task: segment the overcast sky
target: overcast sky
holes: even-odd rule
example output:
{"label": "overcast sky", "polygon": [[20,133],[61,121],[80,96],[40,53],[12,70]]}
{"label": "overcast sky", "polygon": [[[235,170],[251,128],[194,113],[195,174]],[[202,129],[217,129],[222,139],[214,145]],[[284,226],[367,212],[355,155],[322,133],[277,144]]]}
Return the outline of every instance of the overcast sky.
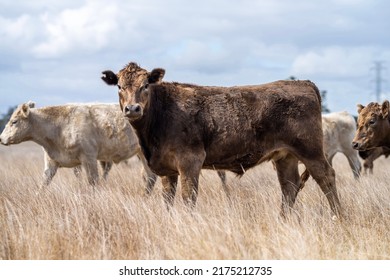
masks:
{"label": "overcast sky", "polygon": [[116,72],[129,62],[136,62],[149,71],[158,66],[166,70],[165,80],[208,85],[222,85],[226,86],[265,83],[294,76],[300,79],[309,79],[316,83],[320,90],[327,90],[326,104],[331,111],[346,110],[356,115],[356,103],[365,104],[376,99],[374,61],[380,61],[382,68],[382,98],[390,98],[389,74],[390,60],[390,0],[327,0],[323,1],[285,0],[245,0],[241,1],[201,0],[193,1],[161,0],[87,0],[83,1],[65,0],[20,0],[16,1],[0,0],[0,114],[5,113],[9,107],[31,100],[36,102],[38,107],[75,102],[118,102],[116,88],[106,86],[100,79],[102,70],[111,69]]}

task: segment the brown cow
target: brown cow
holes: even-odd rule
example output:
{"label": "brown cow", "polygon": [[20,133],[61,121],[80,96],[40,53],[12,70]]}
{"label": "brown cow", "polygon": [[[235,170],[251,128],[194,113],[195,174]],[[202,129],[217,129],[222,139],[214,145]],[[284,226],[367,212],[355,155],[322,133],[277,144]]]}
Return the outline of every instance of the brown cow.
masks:
{"label": "brown cow", "polygon": [[389,105],[389,101],[385,100],[382,105],[376,102],[371,102],[365,107],[360,104],[357,105],[359,114],[358,119],[357,130],[355,136],[353,140],[352,145],[354,149],[362,151],[384,146],[390,148],[390,126]]}
{"label": "brown cow", "polygon": [[333,212],[338,216],[341,210],[335,183],[335,172],[324,157],[321,118],[321,100],[317,87],[311,81],[279,81],[262,85],[230,87],[210,87],[187,84],[161,82],[165,73],[164,69],[158,68],[149,72],[134,63],[130,63],[116,74],[111,71],[104,71],[102,79],[109,85],[117,85],[119,89],[120,106],[136,132],[143,152],[151,169],[162,177],[164,198],[169,206],[173,204],[179,174],[182,186],[182,196],[187,205],[195,205],[198,192],[198,180],[201,169],[229,170],[241,176],[247,170],[269,159],[274,161],[282,191],[282,208],[281,213],[284,217],[293,207],[299,190],[300,180],[298,169],[298,160],[303,163],[320,186],[327,198]]}

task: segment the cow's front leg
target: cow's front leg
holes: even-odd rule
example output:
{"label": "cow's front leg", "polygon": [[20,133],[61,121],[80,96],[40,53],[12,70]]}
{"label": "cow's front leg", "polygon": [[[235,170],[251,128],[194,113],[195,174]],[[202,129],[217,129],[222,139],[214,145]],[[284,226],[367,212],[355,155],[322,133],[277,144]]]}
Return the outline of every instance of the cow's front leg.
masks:
{"label": "cow's front leg", "polygon": [[88,182],[90,185],[95,186],[98,184],[98,174],[97,159],[95,158],[84,158],[84,156],[81,160],[81,164],[83,168],[86,171]]}
{"label": "cow's front leg", "polygon": [[101,161],[99,162],[101,167],[103,171],[103,180],[107,181],[108,174],[110,171],[113,165],[113,162],[111,161]]}
{"label": "cow's front leg", "polygon": [[41,184],[40,190],[49,185],[55,175],[57,171],[59,166],[57,162],[50,158],[46,152],[44,154],[44,166],[43,181]]}
{"label": "cow's front leg", "polygon": [[193,157],[189,160],[183,161],[180,162],[179,169],[180,178],[182,190],[182,196],[184,203],[191,207],[194,207],[196,203],[198,192],[199,175],[202,167],[205,156],[205,152],[204,155],[195,157]]}
{"label": "cow's front leg", "polygon": [[52,160],[50,160],[46,165],[45,163],[45,168],[43,176],[44,177],[43,180],[41,187],[41,189],[49,185],[56,173],[58,169],[58,164]]}
{"label": "cow's front leg", "polygon": [[[139,158],[142,164],[143,168],[142,172],[143,174],[143,176],[146,182],[146,194],[149,195],[150,195],[153,190],[155,184],[157,180],[157,175],[153,173],[149,167],[146,159],[142,153],[143,152],[139,152],[138,154],[138,158]],[[177,175],[176,178],[176,183],[174,184],[177,184]],[[168,184],[169,184],[169,182],[165,182]]]}

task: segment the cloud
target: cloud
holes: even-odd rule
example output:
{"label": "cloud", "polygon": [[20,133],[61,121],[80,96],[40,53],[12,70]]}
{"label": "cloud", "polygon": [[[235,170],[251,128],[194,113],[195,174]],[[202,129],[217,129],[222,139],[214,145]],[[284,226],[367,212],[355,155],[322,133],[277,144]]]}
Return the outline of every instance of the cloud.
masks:
{"label": "cloud", "polygon": [[43,105],[65,102],[117,99],[116,92],[102,84],[99,78],[101,70],[109,69],[118,70],[131,60],[150,70],[156,67],[163,67],[168,71],[164,79],[209,85],[232,85],[260,83],[287,78],[292,75],[300,79],[310,79],[329,92],[328,101],[332,110],[343,104],[343,96],[349,96],[344,103],[368,95],[374,73],[370,71],[374,60],[390,61],[390,38],[382,32],[390,28],[388,19],[389,1],[344,0],[319,1],[247,0],[227,4],[224,0],[195,1],[187,3],[177,0],[120,1],[88,0],[83,1],[61,0],[51,3],[46,0],[2,1],[0,15],[1,57],[0,62],[1,106],[10,106],[32,99]]}
{"label": "cloud", "polygon": [[2,42],[0,46],[0,49],[7,53],[17,53],[28,48],[33,43],[35,39],[36,29],[36,22],[34,22],[34,18],[27,14],[23,14],[15,18],[9,18],[0,16],[0,35],[2,39]]}
{"label": "cloud", "polygon": [[308,51],[297,56],[292,64],[292,74],[301,77],[313,77],[325,79],[337,79],[360,78],[368,74],[368,68],[372,64],[374,59],[373,54],[375,52],[373,48],[369,47],[344,48],[336,46],[332,46],[321,49]]}
{"label": "cloud", "polygon": [[85,6],[73,9],[66,9],[57,14],[46,13],[39,17],[45,27],[44,32],[47,38],[34,47],[32,51],[37,57],[57,57],[68,54],[72,52],[95,51],[107,46],[110,42],[111,36],[109,35],[117,29],[116,15],[118,14],[118,9],[116,5],[108,5],[100,1],[88,1]]}

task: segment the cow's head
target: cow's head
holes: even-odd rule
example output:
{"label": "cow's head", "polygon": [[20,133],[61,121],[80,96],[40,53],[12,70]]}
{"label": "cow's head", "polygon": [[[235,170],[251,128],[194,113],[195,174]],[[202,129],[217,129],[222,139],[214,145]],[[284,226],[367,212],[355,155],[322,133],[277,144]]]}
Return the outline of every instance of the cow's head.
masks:
{"label": "cow's head", "polygon": [[156,84],[161,82],[165,74],[165,70],[160,68],[156,68],[151,71],[148,75],[148,77],[144,84],[136,91],[131,100],[131,102],[124,106],[123,111],[126,117],[131,121],[137,120],[141,118],[144,114],[145,109],[148,105],[150,94],[149,88],[151,84]]}
{"label": "cow's head", "polygon": [[131,121],[139,118],[143,115],[143,111],[147,102],[146,94],[140,94],[145,91],[138,90],[149,86],[148,84],[161,82],[166,70],[158,68],[149,72],[134,63],[130,63],[116,74],[110,70],[103,71],[102,79],[109,85],[116,85],[118,88],[119,101],[121,109],[127,118]]}
{"label": "cow's head", "polygon": [[352,144],[353,148],[357,150],[367,150],[386,145],[386,136],[388,135],[390,128],[389,101],[384,101],[382,105],[373,102],[369,103],[366,107],[360,104],[357,105],[358,109],[358,115],[357,130],[354,138]]}
{"label": "cow's head", "polygon": [[11,116],[10,120],[9,120],[0,136],[0,142],[4,145],[17,144],[24,141],[28,140],[28,136],[31,126],[29,123],[29,119],[30,109],[35,107],[35,103],[30,101],[18,106]]}

